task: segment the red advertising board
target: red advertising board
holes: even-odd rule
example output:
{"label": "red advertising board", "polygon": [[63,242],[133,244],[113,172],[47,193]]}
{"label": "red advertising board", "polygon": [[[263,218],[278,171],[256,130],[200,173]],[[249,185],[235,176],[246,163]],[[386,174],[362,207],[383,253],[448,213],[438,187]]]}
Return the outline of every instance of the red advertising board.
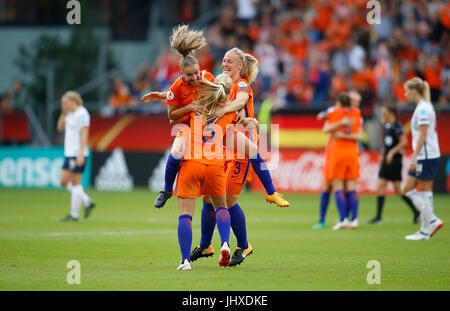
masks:
{"label": "red advertising board", "polygon": [[[323,177],[324,151],[283,149],[279,151],[279,160],[275,168],[271,170],[272,179],[276,190],[283,193],[290,192],[317,193],[322,191],[323,183]],[[378,153],[373,151],[365,151],[360,153],[359,159],[360,169],[360,177],[357,184],[358,192],[376,194],[377,186],[377,181],[379,168]],[[406,176],[408,167],[410,162],[410,155],[403,155],[403,176]],[[254,178],[251,187],[253,190],[262,191],[264,190],[258,178]],[[389,193],[393,193],[393,187],[389,183],[388,190]]]}

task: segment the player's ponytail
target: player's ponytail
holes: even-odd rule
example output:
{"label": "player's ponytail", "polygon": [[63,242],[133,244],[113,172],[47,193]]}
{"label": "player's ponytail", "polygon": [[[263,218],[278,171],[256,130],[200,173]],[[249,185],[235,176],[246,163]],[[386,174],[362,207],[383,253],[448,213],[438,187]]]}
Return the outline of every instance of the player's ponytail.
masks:
{"label": "player's ponytail", "polygon": [[241,50],[236,47],[230,50],[238,55],[240,59],[243,64],[243,66],[240,72],[240,76],[247,80],[250,85],[256,78],[259,72],[259,67],[258,60],[253,56],[249,54],[245,53]]}
{"label": "player's ponytail", "polygon": [[424,80],[423,83],[424,89],[423,94],[424,98],[427,102],[431,103],[431,99],[429,83],[428,82]]}
{"label": "player's ponytail", "polygon": [[430,88],[428,82],[418,77],[415,77],[408,80],[404,83],[404,87],[410,89],[410,90],[415,89],[421,97],[422,96],[427,102],[431,103]]}
{"label": "player's ponytail", "polygon": [[171,35],[170,40],[170,48],[178,52],[182,57],[179,63],[180,69],[182,70],[188,66],[193,64],[197,64],[199,62],[193,54],[196,50],[201,48],[207,45],[207,42],[202,31],[189,30],[187,25],[179,25],[178,27],[173,29],[172,37]]}
{"label": "player's ponytail", "polygon": [[72,100],[73,101],[79,106],[83,105],[83,101],[81,96],[78,92],[70,90],[66,92],[65,92],[62,97],[66,97]]}
{"label": "player's ponytail", "polygon": [[232,85],[232,80],[228,75],[224,74],[219,74],[213,83],[207,80],[201,81],[199,83],[198,90],[198,94],[200,97],[199,104],[203,106],[203,120],[206,121],[208,117],[214,114],[218,106],[225,103],[227,100],[227,96],[231,89]]}

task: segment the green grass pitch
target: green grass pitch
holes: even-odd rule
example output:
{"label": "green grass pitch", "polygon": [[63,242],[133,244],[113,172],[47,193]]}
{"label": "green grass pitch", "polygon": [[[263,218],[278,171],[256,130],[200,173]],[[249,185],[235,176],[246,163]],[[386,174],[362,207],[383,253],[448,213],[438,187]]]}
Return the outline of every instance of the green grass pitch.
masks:
{"label": "green grass pitch", "polygon": [[[63,190],[37,190],[1,189],[0,194],[0,290],[172,290],[179,291],[192,290],[258,290],[283,291],[314,290],[450,290],[450,195],[435,195],[435,211],[446,225],[429,241],[405,241],[404,236],[415,232],[419,226],[411,224],[412,216],[406,205],[397,197],[388,197],[385,205],[383,225],[365,225],[366,221],[375,214],[375,196],[360,196],[360,229],[354,230],[331,231],[331,227],[337,218],[337,212],[332,199],[327,217],[327,228],[317,231],[310,228],[317,220],[319,195],[285,195],[292,207],[282,209],[266,203],[263,194],[243,193],[239,202],[246,213],[248,238],[255,251],[240,266],[223,268],[218,265],[220,242],[216,229],[212,243],[217,253],[212,257],[200,259],[192,264],[192,271],[176,271],[181,256],[177,240],[178,206],[176,198],[172,198],[161,211],[152,207],[156,195],[142,188],[128,193],[86,191],[98,203],[90,218],[76,223],[63,223],[58,220],[69,212],[69,194]],[[70,270],[65,266],[69,260],[79,260],[81,267],[81,284],[67,285],[66,277]],[[371,271],[366,267],[369,260],[379,260],[381,284],[367,284],[367,274]],[[193,222],[193,247],[199,242],[201,204],[198,200]],[[231,232],[231,247],[233,252],[237,242]]]}

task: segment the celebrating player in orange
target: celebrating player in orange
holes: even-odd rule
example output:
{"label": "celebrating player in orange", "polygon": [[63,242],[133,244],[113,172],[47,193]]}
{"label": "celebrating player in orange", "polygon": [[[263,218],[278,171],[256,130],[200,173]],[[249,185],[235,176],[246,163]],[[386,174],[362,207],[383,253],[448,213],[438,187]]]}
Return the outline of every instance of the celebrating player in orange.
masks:
{"label": "celebrating player in orange", "polygon": [[[340,216],[340,221],[332,228],[335,230],[348,227],[348,219],[347,200],[352,214],[352,219],[351,228],[358,228],[357,211],[358,213],[358,196],[356,190],[356,181],[359,176],[358,149],[357,142],[361,139],[362,135],[361,115],[359,109],[353,109],[350,105],[350,97],[346,94],[340,94],[337,99],[343,108],[336,109],[329,121],[324,124],[323,131],[327,133],[333,133],[333,140],[331,150],[331,157],[329,167],[329,175],[332,180],[332,186],[335,192],[335,197]],[[343,125],[342,122],[350,120],[351,125]],[[346,188],[347,195],[343,192]]]}
{"label": "celebrating player in orange", "polygon": [[[175,122],[188,122],[190,112],[201,113],[203,108],[198,104],[194,103],[199,82],[203,80],[214,81],[214,76],[205,70],[201,71],[198,61],[193,53],[207,44],[202,31],[189,30],[187,25],[183,25],[174,29],[170,40],[171,48],[176,51],[182,56],[180,60],[179,65],[182,74],[170,87],[167,92],[151,92],[142,97],[143,102],[157,101],[164,99],[168,106],[168,117]],[[181,135],[177,135],[173,143],[166,165],[164,190],[160,192],[154,204],[155,207],[161,208],[172,195],[173,185],[180,166],[183,155],[187,144],[186,137]]]}

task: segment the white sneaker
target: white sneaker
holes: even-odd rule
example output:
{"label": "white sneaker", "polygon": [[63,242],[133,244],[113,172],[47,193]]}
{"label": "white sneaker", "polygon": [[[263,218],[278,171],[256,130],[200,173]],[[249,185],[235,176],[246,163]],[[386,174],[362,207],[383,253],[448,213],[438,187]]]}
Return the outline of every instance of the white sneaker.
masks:
{"label": "white sneaker", "polygon": [[219,265],[225,267],[229,265],[230,263],[230,249],[227,242],[225,242],[222,246],[219,259]]}
{"label": "white sneaker", "polygon": [[355,219],[351,222],[350,227],[352,229],[357,229],[359,227],[359,223],[357,219]]}
{"label": "white sneaker", "polygon": [[411,235],[406,236],[405,239],[408,240],[428,240],[430,239],[430,235],[423,232],[419,230],[415,233]]}
{"label": "white sneaker", "polygon": [[438,218],[436,218],[436,220],[434,222],[430,223],[430,230],[431,232],[430,237],[432,237],[443,225],[443,221]]}
{"label": "white sneaker", "polygon": [[348,227],[349,223],[348,224],[348,220],[346,217],[344,220],[339,222],[334,225],[332,229],[334,230],[345,229]]}
{"label": "white sneaker", "polygon": [[178,266],[177,270],[182,270],[189,271],[191,270],[191,266],[189,261],[186,259],[185,258],[184,262],[181,262],[179,268]]}

